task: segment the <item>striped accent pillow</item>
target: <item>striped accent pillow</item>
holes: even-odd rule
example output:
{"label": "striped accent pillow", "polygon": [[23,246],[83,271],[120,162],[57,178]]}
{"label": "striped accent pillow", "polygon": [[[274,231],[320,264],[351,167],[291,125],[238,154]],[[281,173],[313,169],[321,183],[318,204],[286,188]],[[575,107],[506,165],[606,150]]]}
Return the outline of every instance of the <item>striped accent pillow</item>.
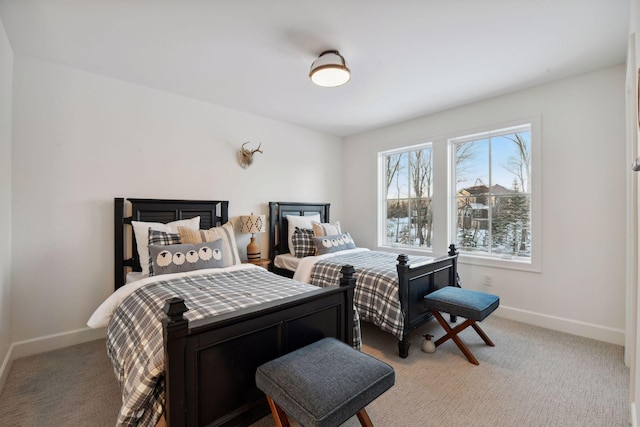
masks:
{"label": "striped accent pillow", "polygon": [[180,236],[183,243],[188,244],[196,244],[206,242],[208,241],[209,234],[208,230],[196,230],[185,227],[178,227],[178,231]]}
{"label": "striped accent pillow", "polygon": [[212,242],[219,239],[222,239],[222,250],[225,267],[242,264],[238,250],[232,223],[227,221],[223,226],[210,228],[209,230],[196,230],[185,227],[178,227],[178,231],[183,244],[196,244],[206,242]]}
{"label": "striped accent pillow", "polygon": [[312,223],[313,231],[315,237],[329,236],[338,235],[342,233],[339,220],[333,223],[321,223],[313,221]]}

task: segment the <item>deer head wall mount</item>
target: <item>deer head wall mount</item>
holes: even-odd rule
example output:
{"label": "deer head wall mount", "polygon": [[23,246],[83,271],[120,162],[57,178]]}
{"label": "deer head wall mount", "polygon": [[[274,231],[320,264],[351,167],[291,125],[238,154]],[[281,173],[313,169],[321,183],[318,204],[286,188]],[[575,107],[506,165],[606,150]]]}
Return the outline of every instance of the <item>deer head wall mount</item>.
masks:
{"label": "deer head wall mount", "polygon": [[241,149],[238,153],[238,160],[241,167],[245,169],[251,165],[253,161],[253,157],[254,153],[258,152],[259,153],[264,153],[261,149],[260,151],[261,143],[260,143],[257,149],[251,150],[245,148],[245,145],[249,143],[249,140],[242,145]]}

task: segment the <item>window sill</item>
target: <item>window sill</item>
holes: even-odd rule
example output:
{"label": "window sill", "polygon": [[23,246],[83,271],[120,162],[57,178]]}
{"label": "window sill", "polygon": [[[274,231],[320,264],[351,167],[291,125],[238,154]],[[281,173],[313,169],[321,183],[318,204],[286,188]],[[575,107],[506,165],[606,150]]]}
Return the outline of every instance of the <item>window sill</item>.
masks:
{"label": "window sill", "polygon": [[[376,250],[380,251],[391,252],[399,254],[411,255],[415,256],[432,257],[440,256],[442,255],[437,255],[430,249],[419,249],[406,246],[378,246]],[[443,256],[447,254],[442,254]]]}
{"label": "window sill", "polygon": [[459,263],[463,264],[506,269],[530,272],[541,273],[541,266],[532,261],[527,261],[512,259],[506,259],[502,258],[468,254],[459,251]]}
{"label": "window sill", "polygon": [[[541,273],[541,267],[534,262],[477,255],[459,251],[458,259],[460,264],[515,270],[528,272]],[[434,257],[445,256],[446,253],[436,254],[430,249],[419,249],[401,246],[378,246],[376,250],[390,252],[401,254],[405,254],[409,256],[419,256]]]}

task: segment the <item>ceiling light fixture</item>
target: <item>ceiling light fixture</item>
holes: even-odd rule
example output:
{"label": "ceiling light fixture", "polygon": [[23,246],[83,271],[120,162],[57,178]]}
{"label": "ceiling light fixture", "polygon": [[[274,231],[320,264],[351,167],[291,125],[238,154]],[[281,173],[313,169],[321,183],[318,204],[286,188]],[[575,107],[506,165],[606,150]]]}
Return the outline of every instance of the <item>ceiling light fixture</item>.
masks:
{"label": "ceiling light fixture", "polygon": [[346,65],[344,57],[336,50],[327,50],[320,54],[320,56],[312,63],[309,77],[316,85],[324,87],[335,87],[340,86],[348,82],[351,76],[349,68]]}

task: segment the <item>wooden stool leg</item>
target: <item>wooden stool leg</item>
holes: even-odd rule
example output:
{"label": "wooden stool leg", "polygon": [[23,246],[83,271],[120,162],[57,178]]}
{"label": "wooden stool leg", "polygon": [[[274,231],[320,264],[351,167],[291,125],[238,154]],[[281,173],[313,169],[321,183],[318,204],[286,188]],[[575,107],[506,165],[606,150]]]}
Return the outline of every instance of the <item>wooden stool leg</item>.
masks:
{"label": "wooden stool leg", "polygon": [[277,427],[291,427],[286,414],[273,400],[267,395],[266,397],[270,407]]}
{"label": "wooden stool leg", "polygon": [[361,410],[357,412],[357,416],[359,420],[362,427],[373,427],[372,421],[370,419],[367,412],[366,412],[365,408],[362,408]]}
{"label": "wooden stool leg", "polygon": [[459,348],[467,358],[470,363],[477,365],[479,365],[478,361],[468,348],[461,340],[456,334],[452,338]]}
{"label": "wooden stool leg", "polygon": [[437,340],[435,343],[436,347],[440,345],[449,339],[452,338],[463,330],[472,325],[475,321],[467,319],[466,321],[452,329],[440,313],[436,311],[432,311],[434,316],[443,328],[445,330],[446,334]]}
{"label": "wooden stool leg", "polygon": [[445,330],[446,334],[435,342],[436,347],[440,345],[449,339],[453,340],[466,357],[471,364],[479,365],[478,361],[468,348],[457,335],[460,332],[470,326],[476,327],[474,320],[468,319],[466,321],[452,329],[444,319],[439,312],[434,310],[432,312],[434,316]]}
{"label": "wooden stool leg", "polygon": [[475,322],[471,325],[478,334],[484,341],[486,344],[493,347],[495,345],[492,341],[480,327],[477,323],[475,323]]}

